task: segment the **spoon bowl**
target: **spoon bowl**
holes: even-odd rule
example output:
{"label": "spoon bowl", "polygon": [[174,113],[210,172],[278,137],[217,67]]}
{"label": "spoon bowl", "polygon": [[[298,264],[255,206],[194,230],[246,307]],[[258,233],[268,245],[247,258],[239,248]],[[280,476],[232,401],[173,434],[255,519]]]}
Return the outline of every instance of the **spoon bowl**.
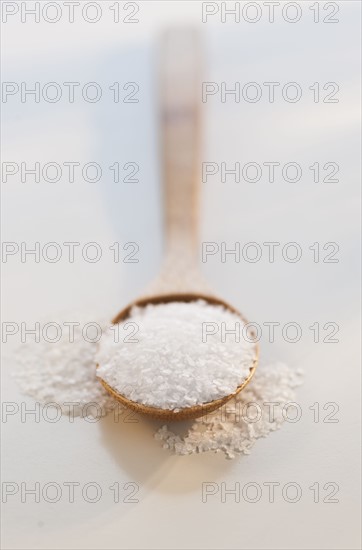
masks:
{"label": "spoon bowl", "polygon": [[[174,410],[164,409],[145,405],[131,400],[126,397],[107,384],[104,380],[99,379],[105,389],[118,401],[124,406],[137,412],[155,418],[170,421],[193,419],[203,416],[216,410],[238,394],[250,381],[256,369],[258,361],[258,347],[255,343],[255,355],[250,367],[249,375],[241,384],[237,386],[234,392],[221,398],[202,404]],[[200,300],[210,303],[208,304],[221,306],[238,315],[244,323],[248,323],[239,312],[233,307],[222,300],[213,296],[207,295],[187,293],[189,294],[174,294],[156,295],[151,297],[139,299],[129,305],[125,308],[113,319],[112,323],[117,324],[125,320],[129,317],[131,311],[134,306],[144,307],[150,304],[154,305],[171,302],[190,302]],[[249,332],[252,337],[256,335],[251,331]]]}

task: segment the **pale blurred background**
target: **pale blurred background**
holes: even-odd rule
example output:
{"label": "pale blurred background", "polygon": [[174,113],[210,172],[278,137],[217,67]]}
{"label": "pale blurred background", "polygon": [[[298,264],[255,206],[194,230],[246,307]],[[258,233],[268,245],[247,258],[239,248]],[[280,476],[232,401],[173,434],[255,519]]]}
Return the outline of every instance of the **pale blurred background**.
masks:
{"label": "pale blurred background", "polygon": [[[113,23],[112,2],[101,2],[102,18],[92,25],[76,15],[72,25],[64,17],[55,24],[22,22],[18,13],[3,24],[3,81],[34,83],[98,82],[104,94],[98,103],[86,103],[77,90],[74,102],[19,101],[19,94],[2,103],[3,163],[96,162],[104,169],[102,179],[94,184],[76,176],[74,183],[67,182],[66,171],[57,183],[21,181],[18,173],[2,185],[2,241],[34,243],[98,242],[104,251],[99,263],[87,263],[77,254],[75,263],[21,262],[16,255],[3,264],[3,321],[34,322],[46,316],[56,320],[57,312],[85,309],[109,318],[140,293],[158,270],[162,256],[162,188],[158,136],[157,85],[157,47],[160,31],[171,26],[192,26],[200,29],[204,51],[204,80],[212,82],[298,82],[304,90],[299,103],[288,103],[279,98],[274,103],[220,102],[220,93],[202,104],[203,126],[202,161],[243,165],[249,162],[297,162],[304,170],[299,183],[268,182],[265,176],[258,183],[211,178],[201,186],[200,241],[225,242],[230,249],[235,242],[298,242],[304,251],[300,263],[283,262],[279,252],[275,262],[221,262],[218,254],[199,266],[217,292],[255,322],[299,322],[304,336],[298,344],[261,341],[264,362],[276,359],[304,369],[307,377],[297,396],[305,414],[299,424],[286,424],[281,431],[258,443],[252,454],[229,463],[219,456],[172,457],[152,440],[152,429],[143,423],[117,425],[62,421],[56,424],[9,422],[3,425],[3,479],[14,481],[96,481],[106,488],[115,481],[140,483],[140,501],[137,505],[112,504],[109,493],[98,503],[21,504],[17,501],[4,505],[4,548],[237,548],[254,549],[285,548],[306,549],[358,548],[359,496],[358,440],[359,237],[360,162],[359,158],[360,2],[339,2],[338,24],[313,23],[312,2],[300,2],[303,14],[299,23],[287,24],[276,7],[275,23],[268,23],[266,11],[257,23],[222,21],[219,13],[202,23],[202,2],[138,2],[138,24]],[[269,503],[265,498],[255,504],[215,501],[201,503],[201,482],[296,482],[303,486],[303,497],[297,504]],[[10,402],[23,399],[9,376],[15,339],[3,347],[3,399]],[[337,482],[340,487],[339,504],[314,503],[308,487],[315,483]],[[309,407],[316,403],[337,402],[340,408],[338,424],[313,423]],[[310,327],[314,322],[339,324],[338,344],[314,343]],[[116,83],[134,82],[139,85],[138,103],[114,103],[109,86]],[[138,183],[115,183],[108,167],[115,162],[139,164]],[[310,85],[335,81],[339,86],[338,103],[314,103]],[[314,263],[310,245],[335,241],[339,246],[338,263]],[[314,162],[339,164],[338,183],[314,183],[310,167]],[[138,263],[114,263],[109,246],[134,242],[139,245]],[[119,3],[121,18],[132,10]],[[321,20],[329,12],[320,1]]]}

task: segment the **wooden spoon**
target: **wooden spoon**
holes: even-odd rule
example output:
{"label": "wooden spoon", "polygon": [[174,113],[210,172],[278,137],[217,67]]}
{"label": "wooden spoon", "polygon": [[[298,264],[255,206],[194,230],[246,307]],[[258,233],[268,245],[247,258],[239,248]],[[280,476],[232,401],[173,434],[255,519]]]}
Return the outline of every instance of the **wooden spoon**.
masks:
{"label": "wooden spoon", "polygon": [[[160,62],[161,104],[161,125],[164,171],[165,221],[165,230],[167,241],[166,257],[159,276],[148,289],[147,295],[133,302],[120,312],[112,321],[115,324],[125,320],[130,314],[132,307],[178,301],[189,302],[201,299],[213,305],[220,305],[240,316],[243,322],[247,322],[237,310],[219,298],[215,297],[200,273],[197,263],[198,240],[197,235],[197,211],[199,183],[199,145],[200,113],[197,104],[201,93],[200,82],[200,56],[199,37],[195,31],[167,31],[161,42]],[[100,379],[106,390],[123,405],[138,412],[168,421],[197,418],[215,410],[237,395],[249,382],[255,371],[258,359],[258,348],[255,343],[255,352],[248,377],[237,387],[233,393],[219,399],[175,411],[143,405],[129,399]]]}

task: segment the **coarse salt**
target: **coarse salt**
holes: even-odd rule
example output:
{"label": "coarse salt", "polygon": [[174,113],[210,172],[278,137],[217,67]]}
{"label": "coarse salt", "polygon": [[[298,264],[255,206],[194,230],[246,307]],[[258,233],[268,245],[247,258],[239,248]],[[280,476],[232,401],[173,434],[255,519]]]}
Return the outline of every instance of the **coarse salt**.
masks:
{"label": "coarse salt", "polygon": [[[131,400],[148,406],[171,410],[176,410],[206,403],[234,393],[237,388],[248,376],[256,358],[256,345],[248,338],[240,336],[245,325],[240,316],[220,305],[212,305],[203,300],[190,302],[171,302],[132,308],[129,318],[121,322],[117,332],[113,329],[106,331],[100,342],[96,358],[98,365],[97,376],[122,395]],[[123,336],[132,330],[132,338]],[[228,330],[234,333],[227,334]]]}
{"label": "coarse salt", "polygon": [[[165,449],[174,454],[183,455],[196,453],[215,452],[224,454],[228,458],[234,458],[241,454],[249,454],[258,438],[263,437],[280,428],[285,420],[283,413],[283,407],[296,399],[295,388],[301,384],[301,372],[280,363],[265,365],[259,365],[250,383],[234,398],[221,408],[191,422],[186,423],[189,427],[183,435],[177,434],[167,426],[162,426],[155,434],[155,438],[160,441]],[[52,343],[42,340],[38,343],[30,341],[18,349],[15,375],[23,392],[44,404],[51,402],[59,404],[63,414],[88,415],[93,410],[86,407],[89,403],[98,405],[97,412],[101,410],[104,415],[121,406],[103,388],[96,376],[96,356],[97,344],[85,340],[82,334],[81,323],[95,317],[87,317],[72,313],[65,317],[81,321],[74,331],[74,340],[70,341],[65,332],[57,343]],[[106,323],[98,319],[98,323],[102,328],[106,327]],[[269,403],[273,404],[273,414],[271,417]],[[76,406],[69,408],[65,403],[72,403]],[[257,412],[257,418],[253,419],[253,411]]]}
{"label": "coarse salt", "polygon": [[[74,331],[71,337],[68,331],[62,331],[60,341],[52,342],[42,339],[38,342],[29,340],[18,348],[16,356],[17,360],[14,377],[23,392],[41,403],[55,403],[66,414],[82,417],[84,413],[91,414],[92,410],[88,405],[93,403],[97,405],[96,414],[104,415],[117,406],[115,402],[108,393],[99,383],[96,377],[95,358],[97,343],[87,341],[82,333],[84,322],[89,321],[89,317],[75,313],[66,316],[66,319],[73,319]],[[104,328],[107,324],[103,321],[98,320],[98,325]]]}

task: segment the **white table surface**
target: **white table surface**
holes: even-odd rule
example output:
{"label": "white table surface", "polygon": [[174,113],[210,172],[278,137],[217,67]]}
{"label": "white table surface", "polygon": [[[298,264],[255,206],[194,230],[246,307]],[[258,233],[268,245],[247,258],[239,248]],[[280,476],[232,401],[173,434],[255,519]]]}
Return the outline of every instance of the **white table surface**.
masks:
{"label": "white table surface", "polygon": [[[200,28],[205,46],[205,80],[217,82],[299,82],[305,93],[299,102],[222,103],[217,95],[203,105],[204,137],[202,160],[210,162],[297,162],[304,168],[301,182],[222,183],[217,177],[202,185],[201,241],[233,243],[298,242],[304,255],[298,263],[262,260],[256,263],[221,261],[218,254],[200,267],[217,292],[255,322],[299,322],[304,334],[297,344],[286,343],[279,334],[272,345],[263,333],[261,344],[263,361],[280,360],[305,370],[305,382],[296,397],[303,413],[299,423],[286,423],[281,430],[256,444],[251,455],[227,461],[220,455],[172,456],[153,439],[154,425],[146,421],[113,423],[111,416],[93,424],[77,418],[72,424],[66,416],[55,424],[14,415],[2,423],[2,482],[39,483],[99,483],[103,496],[93,505],[76,493],[75,503],[68,503],[65,491],[58,503],[22,501],[16,494],[2,505],[4,549],[108,549],[219,548],[266,549],[359,549],[360,494],[359,485],[359,250],[358,246],[359,186],[358,94],[360,2],[340,2],[339,24],[313,24],[309,2],[300,2],[304,17],[294,25],[277,18],[276,23],[221,23],[219,15],[202,24],[200,2],[139,2],[139,24],[112,23],[110,2],[102,2],[103,17],[93,26],[78,17],[72,25],[62,18],[57,24],[23,22],[15,15],[3,27],[3,81],[23,82],[100,82],[106,97],[94,104],[83,101],[50,103],[21,102],[15,96],[3,104],[3,162],[98,162],[105,170],[99,183],[81,181],[48,183],[21,182],[17,175],[3,183],[3,241],[26,242],[99,242],[105,252],[100,262],[21,262],[18,255],[3,263],[3,322],[34,322],[45,317],[56,320],[59,312],[85,309],[110,317],[139,293],[157,272],[162,256],[161,176],[158,156],[155,67],[157,34],[165,26],[186,23]],[[18,336],[3,344],[2,401],[33,406],[33,399],[21,395],[11,376]],[[229,495],[223,503],[220,492],[202,503],[202,486],[207,481],[230,488],[255,481],[264,491],[256,504]],[[114,162],[136,161],[140,166],[139,184],[113,183],[107,167]],[[138,82],[140,103],[133,104],[113,103],[106,88],[114,82]],[[114,263],[108,249],[115,241],[139,243],[139,264]],[[313,103],[308,86],[332,81],[339,83],[339,103]],[[315,162],[340,164],[339,183],[313,183],[309,167]],[[338,263],[314,263],[309,248],[314,242],[339,244]],[[331,322],[339,324],[338,343],[314,343],[310,325]],[[109,487],[115,483],[138,483],[137,503],[120,502],[115,504]],[[323,419],[328,411],[322,407],[329,402],[338,403],[337,423],[314,422],[310,407],[318,401]],[[280,488],[289,483],[299,483],[303,497],[295,504],[283,500]],[[339,484],[338,503],[324,503],[326,482]],[[268,501],[267,482],[280,482],[274,504]],[[314,504],[311,486],[316,482],[321,486],[321,501]]]}

